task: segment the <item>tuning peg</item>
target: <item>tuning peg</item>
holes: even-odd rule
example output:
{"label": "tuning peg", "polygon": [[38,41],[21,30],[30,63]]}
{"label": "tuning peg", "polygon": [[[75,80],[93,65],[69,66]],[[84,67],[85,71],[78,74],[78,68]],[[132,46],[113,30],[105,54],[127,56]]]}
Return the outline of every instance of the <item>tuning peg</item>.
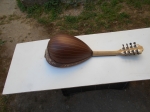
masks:
{"label": "tuning peg", "polygon": [[130,48],[132,48],[132,43],[130,43]]}
{"label": "tuning peg", "polygon": [[129,56],[131,54],[129,50],[127,51],[128,53]]}
{"label": "tuning peg", "polygon": [[124,44],[122,44],[123,48],[121,49],[125,50]]}
{"label": "tuning peg", "polygon": [[134,47],[138,47],[136,46],[136,42],[132,43],[134,44]]}
{"label": "tuning peg", "polygon": [[133,51],[132,49],[132,53],[135,55],[134,49]]}
{"label": "tuning peg", "polygon": [[124,51],[125,57],[126,55],[126,51]]}
{"label": "tuning peg", "polygon": [[137,48],[136,53],[139,54],[140,54]]}
{"label": "tuning peg", "polygon": [[129,49],[128,44],[125,45],[127,46],[126,49]]}

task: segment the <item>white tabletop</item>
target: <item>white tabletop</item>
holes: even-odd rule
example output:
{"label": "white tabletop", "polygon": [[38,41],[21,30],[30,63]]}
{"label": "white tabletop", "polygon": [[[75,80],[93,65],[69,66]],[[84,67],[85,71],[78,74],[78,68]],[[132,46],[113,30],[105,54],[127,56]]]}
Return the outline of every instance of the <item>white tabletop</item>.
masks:
{"label": "white tabletop", "polygon": [[93,57],[81,64],[72,67],[66,68],[57,68],[52,66],[48,64],[44,57],[46,47],[49,40],[43,40],[24,43],[17,44],[16,47],[11,64],[8,74],[6,82],[4,87],[3,94],[7,94],[27,92],[36,91],[49,90],[75,87],[92,85],[122,82],[140,80],[145,80],[150,79],[150,28],[146,28],[144,29],[140,29],[124,31],[105,33],[88,35],[76,36],[82,40],[89,45],[92,50],[117,50],[121,48],[124,43],[136,42],[144,47],[144,50],[142,54],[137,56],[120,56],[98,57]]}

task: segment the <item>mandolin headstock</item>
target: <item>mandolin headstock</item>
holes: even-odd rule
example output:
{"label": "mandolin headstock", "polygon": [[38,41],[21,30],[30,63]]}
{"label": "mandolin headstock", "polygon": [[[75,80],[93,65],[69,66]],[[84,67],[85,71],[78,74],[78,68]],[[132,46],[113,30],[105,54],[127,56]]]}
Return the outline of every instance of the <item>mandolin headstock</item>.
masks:
{"label": "mandolin headstock", "polygon": [[121,49],[118,51],[122,54],[121,55],[127,56],[134,55],[138,55],[142,53],[144,49],[143,48],[141,45],[137,44],[135,43],[137,42],[133,42],[133,43],[126,44],[126,48],[124,44],[121,45],[123,46],[122,49]]}

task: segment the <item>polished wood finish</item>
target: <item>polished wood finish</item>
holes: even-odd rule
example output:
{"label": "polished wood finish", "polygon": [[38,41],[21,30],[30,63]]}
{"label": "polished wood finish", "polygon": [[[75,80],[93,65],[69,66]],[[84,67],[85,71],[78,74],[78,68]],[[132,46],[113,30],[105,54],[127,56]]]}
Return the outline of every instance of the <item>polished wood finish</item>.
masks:
{"label": "polished wood finish", "polygon": [[82,41],[75,37],[65,34],[60,34],[55,37],[54,37],[49,41],[48,45],[47,49],[48,48],[49,55],[55,62],[63,64],[69,64],[77,62],[90,58],[92,55],[92,51],[88,45],[87,45]]}

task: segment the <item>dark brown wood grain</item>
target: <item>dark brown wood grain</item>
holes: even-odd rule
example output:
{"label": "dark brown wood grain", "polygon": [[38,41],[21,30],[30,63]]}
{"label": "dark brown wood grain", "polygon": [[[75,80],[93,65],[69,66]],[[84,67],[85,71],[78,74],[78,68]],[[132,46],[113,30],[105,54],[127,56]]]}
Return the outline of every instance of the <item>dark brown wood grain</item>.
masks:
{"label": "dark brown wood grain", "polygon": [[50,40],[47,47],[48,53],[51,59],[55,61],[56,63],[61,64],[69,64],[73,63],[80,62],[86,59],[86,60],[91,57],[93,52],[92,51],[89,46],[84,43],[84,42],[77,38],[66,34],[60,34],[56,36],[51,39]]}
{"label": "dark brown wood grain", "polygon": [[79,64],[87,60],[88,58],[74,63],[65,64],[67,63],[64,64],[55,62],[52,58],[51,60],[51,56],[50,58],[47,48],[45,52],[45,57],[48,63],[53,66],[62,68],[69,67]]}

